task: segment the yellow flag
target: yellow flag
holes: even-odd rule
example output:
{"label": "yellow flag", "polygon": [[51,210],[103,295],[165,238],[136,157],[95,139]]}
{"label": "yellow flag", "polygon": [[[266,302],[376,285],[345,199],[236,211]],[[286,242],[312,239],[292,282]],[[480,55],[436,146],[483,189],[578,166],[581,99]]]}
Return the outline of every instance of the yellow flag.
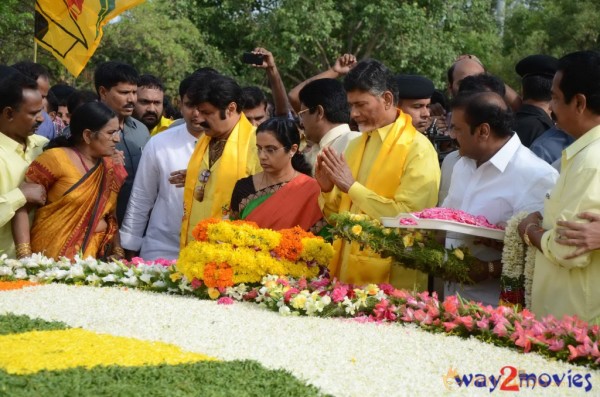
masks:
{"label": "yellow flag", "polygon": [[99,44],[103,34],[102,29],[105,24],[121,13],[145,1],[146,0],[37,0],[35,7],[35,39],[38,44],[49,51],[76,77],[78,76],[94,53]]}

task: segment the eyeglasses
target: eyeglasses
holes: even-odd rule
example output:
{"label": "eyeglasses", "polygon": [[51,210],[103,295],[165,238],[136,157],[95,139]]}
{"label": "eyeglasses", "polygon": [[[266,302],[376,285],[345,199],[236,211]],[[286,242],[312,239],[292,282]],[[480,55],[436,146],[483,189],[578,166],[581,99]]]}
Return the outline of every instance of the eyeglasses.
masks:
{"label": "eyeglasses", "polygon": [[197,201],[202,202],[204,198],[205,188],[211,174],[211,170],[205,169],[200,172],[198,179],[199,184],[195,187],[194,192],[194,197]]}
{"label": "eyeglasses", "polygon": [[307,109],[302,110],[297,113],[298,118],[301,120],[303,119],[303,114],[310,110],[310,108],[305,108]]}
{"label": "eyeglasses", "polygon": [[275,148],[273,147],[264,147],[266,148],[257,147],[257,152],[259,156],[263,151],[264,151],[266,155],[270,156],[280,149],[284,148],[282,147]]}

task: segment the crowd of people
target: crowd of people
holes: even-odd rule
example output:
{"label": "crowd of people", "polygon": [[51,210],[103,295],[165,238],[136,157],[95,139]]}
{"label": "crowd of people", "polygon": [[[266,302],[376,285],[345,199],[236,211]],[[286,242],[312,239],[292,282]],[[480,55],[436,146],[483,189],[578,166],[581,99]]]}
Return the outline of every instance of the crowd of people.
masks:
{"label": "crowd of people", "polygon": [[[64,84],[52,85],[45,67],[28,61],[0,68],[0,250],[10,257],[24,258],[37,251],[53,258],[81,255],[103,258],[175,259],[192,238],[194,226],[207,218],[244,219],[275,230],[297,226],[331,240],[331,215],[350,211],[377,219],[437,206],[462,210],[501,226],[523,211],[530,213],[518,227],[524,242],[537,248],[531,307],[537,315],[576,315],[589,322],[600,322],[600,291],[592,286],[600,271],[600,165],[595,161],[600,152],[600,53],[589,51],[574,52],[559,59],[545,55],[528,55],[514,67],[522,82],[518,92],[487,71],[475,55],[462,55],[449,65],[446,92],[437,89],[427,76],[396,74],[376,59],[357,60],[351,53],[340,56],[331,68],[286,91],[272,54],[262,47],[253,51],[262,61],[252,66],[264,69],[270,87],[272,102],[259,87],[241,87],[234,79],[208,67],[198,69],[180,82],[177,110],[171,104],[159,77],[139,74],[133,66],[112,60],[99,65],[94,72],[95,92],[79,90]],[[431,276],[399,266],[358,244],[334,240],[335,255],[328,272],[347,284],[390,283],[399,288],[432,290]],[[499,304],[502,244],[447,234],[447,247],[467,246],[477,259],[470,271],[473,286],[446,282],[442,291],[495,306]]]}

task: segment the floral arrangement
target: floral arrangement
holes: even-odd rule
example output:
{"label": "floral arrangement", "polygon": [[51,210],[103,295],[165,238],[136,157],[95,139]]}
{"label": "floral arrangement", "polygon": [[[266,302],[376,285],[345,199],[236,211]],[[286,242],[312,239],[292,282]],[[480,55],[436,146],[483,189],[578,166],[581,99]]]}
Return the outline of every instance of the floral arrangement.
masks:
{"label": "floral arrangement", "polygon": [[362,214],[345,213],[331,216],[336,223],[334,233],[337,237],[356,242],[362,246],[367,247],[385,257],[392,257],[395,263],[405,267],[422,271],[447,280],[468,284],[473,283],[468,274],[470,265],[474,262],[474,257],[470,255],[468,249],[464,247],[445,248],[443,244],[437,241],[435,231],[384,227],[379,221]]}
{"label": "floral arrangement", "polygon": [[561,321],[550,316],[540,320],[526,309],[520,311],[504,306],[495,308],[464,300],[456,296],[449,296],[442,302],[438,300],[436,294],[431,295],[427,292],[417,293],[394,289],[391,285],[368,285],[362,288],[322,278],[313,280],[268,276],[263,279],[262,286],[256,294],[244,295],[286,316],[290,314],[329,317],[352,317],[362,321],[413,323],[424,329],[466,337],[474,336],[483,341],[514,348],[527,352],[535,351],[543,355],[577,363],[598,367],[600,363],[600,352],[598,345],[600,338],[600,325],[591,326],[575,317],[564,317]]}
{"label": "floral arrangement", "polygon": [[531,297],[531,290],[536,251],[534,247],[527,247],[520,237],[518,231],[518,224],[527,216],[527,212],[521,212],[512,217],[508,222],[505,230],[504,245],[502,256],[502,264],[500,304],[507,306],[516,306],[517,309],[524,307],[530,307]]}
{"label": "floral arrangement", "polygon": [[333,255],[332,245],[298,227],[277,231],[259,228],[254,222],[209,219],[201,222],[194,228],[193,233],[195,240],[181,251],[177,267],[179,272],[189,280],[196,283],[201,280],[209,288],[224,288],[243,283],[257,283],[267,274],[314,277],[326,269]]}
{"label": "floral arrangement", "polygon": [[133,258],[131,262],[123,261],[103,262],[90,257],[85,259],[75,256],[73,261],[64,257],[57,261],[39,254],[34,254],[30,257],[19,259],[8,259],[6,255],[0,256],[0,279],[15,281],[16,284],[28,282],[39,283],[60,282],[70,284],[98,286],[111,286],[116,285],[160,292],[175,292],[192,291],[191,286],[183,280],[177,280],[176,276],[175,262],[162,259],[150,262],[145,262],[140,258]]}
{"label": "floral arrangement", "polygon": [[[422,219],[431,219],[451,221],[481,227],[502,230],[502,228],[489,222],[485,217],[480,215],[478,216],[473,215],[461,210],[449,208],[436,207],[423,210],[423,211],[411,213],[416,217]],[[415,220],[408,218],[400,219],[400,223],[406,225],[415,225],[417,224]]]}
{"label": "floral arrangement", "polygon": [[597,346],[600,339],[600,325],[591,326],[575,317],[565,317],[561,320],[551,317],[538,319],[526,309],[521,311],[505,306],[493,307],[465,301],[454,295],[440,302],[435,294],[415,293],[396,289],[386,284],[359,287],[330,280],[323,276],[312,279],[270,275],[264,276],[256,286],[241,284],[228,287],[211,288],[199,281],[191,282],[179,272],[176,265],[146,263],[138,259],[129,263],[114,262],[108,263],[89,258],[84,260],[76,257],[72,263],[66,258],[58,261],[35,254],[29,258],[18,260],[7,259],[6,255],[0,256],[0,279],[36,282],[55,282],[110,286],[132,287],[159,292],[165,292],[206,297],[217,299],[219,304],[230,304],[240,301],[253,302],[285,315],[303,315],[325,317],[344,317],[366,322],[412,323],[426,330],[467,337],[473,336],[485,342],[519,349],[524,352],[537,352],[550,357],[596,368],[600,367],[600,351]]}

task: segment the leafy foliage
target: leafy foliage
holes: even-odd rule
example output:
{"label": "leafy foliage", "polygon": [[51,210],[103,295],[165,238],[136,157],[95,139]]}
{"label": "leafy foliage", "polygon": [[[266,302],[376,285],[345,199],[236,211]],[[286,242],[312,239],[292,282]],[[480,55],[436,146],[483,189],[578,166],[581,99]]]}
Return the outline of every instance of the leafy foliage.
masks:
{"label": "leafy foliage", "polygon": [[[360,59],[370,57],[380,59],[395,72],[422,74],[432,79],[440,89],[445,85],[445,71],[458,54],[467,53],[476,54],[493,74],[497,74],[516,88],[519,82],[513,67],[518,60],[529,54],[544,53],[559,56],[572,51],[600,47],[600,3],[595,0],[572,1],[568,0],[411,0],[336,1],[332,0],[148,0],[106,26],[102,44],[80,77],[75,80],[66,73],[65,69],[44,50],[38,51],[38,61],[49,67],[55,78],[80,86],[91,87],[94,66],[107,59],[118,59],[131,63],[144,73],[155,73],[165,79],[169,94],[175,94],[178,83],[186,74],[202,66],[211,66],[236,78],[242,85],[253,84],[268,89],[264,71],[241,63],[241,54],[260,45],[273,52],[285,84],[288,89],[307,78],[329,68],[342,53],[353,53]],[[5,0],[0,3],[0,59],[4,64],[33,58],[33,3],[16,0]],[[496,15],[498,4],[507,5],[503,30]]]}

